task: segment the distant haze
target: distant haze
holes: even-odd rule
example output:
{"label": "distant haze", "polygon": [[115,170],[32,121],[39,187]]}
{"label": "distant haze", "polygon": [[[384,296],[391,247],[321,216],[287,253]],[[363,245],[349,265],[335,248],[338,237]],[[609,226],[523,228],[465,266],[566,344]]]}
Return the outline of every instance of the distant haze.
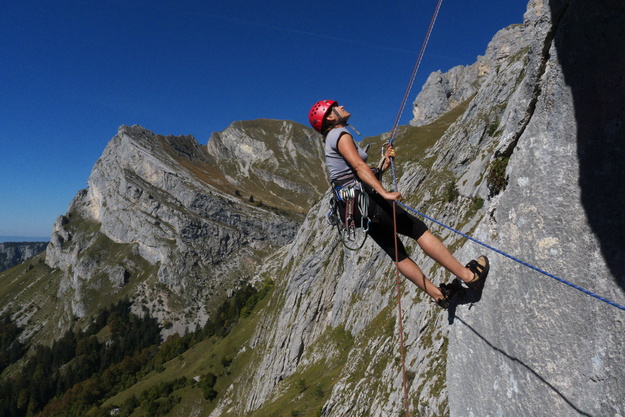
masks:
{"label": "distant haze", "polygon": [[0,236],[0,243],[9,242],[47,242],[51,239],[48,237],[34,237],[12,236]]}

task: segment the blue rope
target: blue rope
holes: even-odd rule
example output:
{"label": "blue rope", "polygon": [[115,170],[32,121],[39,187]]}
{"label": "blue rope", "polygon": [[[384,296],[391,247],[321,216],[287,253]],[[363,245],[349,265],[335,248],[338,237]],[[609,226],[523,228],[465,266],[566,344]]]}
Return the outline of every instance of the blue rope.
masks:
{"label": "blue rope", "polygon": [[540,273],[578,290],[586,294],[604,302],[615,307],[625,311],[625,306],[619,304],[596,294],[579,286],[540,269],[515,257],[482,242],[476,239],[440,222],[414,209],[407,206],[400,202],[396,201],[400,206],[421,216],[460,235],[491,250]]}

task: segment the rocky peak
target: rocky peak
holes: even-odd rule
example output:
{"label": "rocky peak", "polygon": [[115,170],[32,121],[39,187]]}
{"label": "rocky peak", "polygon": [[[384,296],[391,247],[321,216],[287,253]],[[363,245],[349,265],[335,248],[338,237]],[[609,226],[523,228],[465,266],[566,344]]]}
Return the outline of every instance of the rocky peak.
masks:
{"label": "rocky peak", "polygon": [[0,272],[1,272],[21,263],[45,250],[48,243],[46,242],[2,242],[0,245]]}
{"label": "rocky peak", "polygon": [[219,164],[228,182],[240,193],[279,207],[304,213],[321,197],[328,187],[325,171],[325,165],[320,136],[310,129],[296,123],[276,120],[260,119],[259,120],[235,122],[224,131],[213,133],[208,142],[207,148],[212,160]]}
{"label": "rocky peak", "polygon": [[[224,133],[214,135],[209,147],[202,146],[191,136],[164,136],[155,134],[139,126],[122,126],[96,163],[88,180],[88,188],[78,193],[67,214],[58,218],[46,255],[47,264],[65,272],[58,291],[59,295],[72,294],[72,314],[82,318],[89,310],[83,288],[104,285],[95,277],[106,276],[116,292],[127,292],[126,285],[135,286],[135,299],[154,300],[153,291],[170,300],[170,304],[147,300],[136,308],[146,308],[157,317],[176,323],[170,331],[178,331],[206,319],[205,304],[212,294],[224,294],[249,274],[246,270],[259,260],[258,254],[286,244],[292,239],[299,225],[306,201],[313,201],[320,191],[295,172],[301,167],[289,165],[292,161],[320,154],[314,147],[312,134],[300,135],[304,129],[290,122],[260,123],[250,138],[243,128],[254,124],[236,124]],[[260,181],[279,183],[271,190],[281,197],[273,199],[254,188],[252,200],[251,182],[244,182],[252,177],[257,188],[267,188]],[[114,263],[102,256],[103,244],[110,250],[123,252]],[[324,173],[318,157],[316,166],[309,167],[318,178]],[[181,302],[194,312],[180,310],[174,305]],[[295,195],[306,196],[291,204],[289,199]],[[155,272],[151,279],[146,270]],[[288,193],[281,185],[289,186]],[[143,275],[143,280],[132,279]],[[275,178],[284,178],[282,184]],[[165,286],[153,286],[157,282]]]}
{"label": "rocky peak", "polygon": [[521,59],[525,54],[533,36],[533,29],[539,18],[543,17],[543,4],[542,0],[531,1],[528,7],[528,11],[525,15],[523,24],[512,25],[497,32],[489,43],[483,56],[478,56],[475,63],[465,66],[457,66],[444,73],[439,70],[430,74],[413,104],[413,118],[409,124],[415,126],[421,126],[430,123],[457,106],[473,97],[488,80],[489,75],[495,78],[503,65],[509,65],[516,59]]}

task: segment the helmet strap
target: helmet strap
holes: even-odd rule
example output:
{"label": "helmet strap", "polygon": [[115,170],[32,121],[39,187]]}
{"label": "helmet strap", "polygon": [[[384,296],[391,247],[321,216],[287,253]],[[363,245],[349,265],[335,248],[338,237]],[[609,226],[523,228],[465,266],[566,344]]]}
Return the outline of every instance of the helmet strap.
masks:
{"label": "helmet strap", "polygon": [[337,119],[338,119],[336,124],[342,124],[346,126],[348,125],[347,121],[342,117],[336,109],[337,108],[333,107],[332,110],[335,115],[336,115]]}
{"label": "helmet strap", "polygon": [[338,111],[333,106],[332,110],[335,115],[336,115],[337,119],[338,119],[336,124],[341,124],[347,126],[348,126],[354,130],[359,136],[361,136],[360,132],[355,128],[347,123],[347,121],[341,116],[340,115]]}

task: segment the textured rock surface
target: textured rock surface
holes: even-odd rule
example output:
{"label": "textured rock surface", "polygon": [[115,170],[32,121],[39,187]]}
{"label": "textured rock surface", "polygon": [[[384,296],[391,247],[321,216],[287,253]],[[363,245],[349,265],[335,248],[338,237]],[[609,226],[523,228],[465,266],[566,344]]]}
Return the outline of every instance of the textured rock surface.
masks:
{"label": "textured rock surface", "polygon": [[[259,323],[239,353],[251,356],[250,364],[219,397],[210,416],[268,415],[267,408],[293,392],[299,381],[321,380],[332,388],[320,392],[316,413],[330,417],[403,415],[402,381],[396,313],[394,264],[370,241],[358,252],[344,251],[333,228],[327,226],[328,193],[302,218],[297,215],[326,189],[320,151],[312,131],[286,121],[239,122],[212,137],[206,149],[191,138],[161,137],[139,127],[122,127],[94,168],[87,190],[80,191],[67,214],[58,219],[46,257],[55,281],[32,283],[44,289],[36,300],[13,299],[20,322],[35,326],[69,326],[75,316],[88,315],[95,293],[135,295],[136,305],[173,324],[168,332],[181,331],[206,316],[214,295],[243,280],[274,279],[275,290],[255,319]],[[623,194],[623,139],[625,127],[623,8],[620,1],[530,1],[522,24],[501,30],[475,65],[431,76],[415,104],[423,111],[397,137],[399,185],[407,204],[444,223],[560,277],[625,305]],[[490,416],[624,416],[625,313],[427,221],[462,263],[485,252],[491,259],[491,274],[483,293],[469,293],[445,313],[413,286],[405,285],[401,289],[410,409],[413,415]],[[449,280],[450,276],[410,242],[412,256],[436,285]],[[316,182],[305,192],[304,180],[284,168],[304,165]],[[54,293],[66,315],[39,317]],[[281,403],[296,408],[299,396]],[[501,180],[501,189],[491,187],[493,176]],[[507,159],[499,173],[491,169]],[[265,204],[249,203],[252,195]],[[306,192],[317,195],[308,201]]]}
{"label": "textured rock surface", "polygon": [[3,243],[0,243],[0,272],[1,272],[21,263],[45,250],[48,243],[46,242],[7,242]]}
{"label": "textured rock surface", "polygon": [[[438,70],[429,76],[413,104],[413,118],[409,124],[415,126],[420,126],[430,123],[443,114],[476,95],[488,80],[507,72],[507,67],[511,65],[523,65],[523,61],[519,62],[525,55],[533,33],[523,25],[513,25],[498,32],[489,44],[484,55],[477,57],[477,61],[473,64],[468,66],[457,66],[445,73]],[[500,99],[503,94],[496,94]]]}
{"label": "textured rock surface", "polygon": [[[623,249],[624,223],[621,218],[623,198],[615,182],[623,183],[623,171],[614,160],[623,156],[622,144],[625,101],[622,94],[625,51],[621,42],[625,20],[622,3],[598,2],[533,1],[526,16],[525,29],[534,33],[523,78],[504,114],[503,139],[511,135],[517,141],[508,163],[509,186],[489,204],[490,221],[477,227],[476,237],[569,281],[623,304]],[[474,311],[459,311],[451,331],[448,365],[450,415],[529,415],[538,416],[571,415],[614,416],[624,414],[625,361],[622,354],[625,349],[625,317],[621,311],[509,260],[496,256],[493,273],[479,308]],[[521,125],[505,120],[515,114],[524,114]],[[605,56],[618,56],[613,63],[604,65]]]}
{"label": "textured rock surface", "polygon": [[[613,268],[621,263],[623,223],[614,210],[622,206],[620,194],[593,205],[600,213],[591,213],[583,196],[600,192],[586,189],[587,175],[600,176],[610,191],[624,175],[608,152],[597,152],[587,142],[598,137],[585,137],[584,122],[602,132],[601,139],[622,157],[617,136],[623,134],[622,94],[622,53],[606,79],[590,70],[569,77],[560,49],[564,47],[571,62],[606,62],[598,57],[609,45],[582,59],[588,34],[606,20],[611,32],[596,34],[617,43],[623,22],[616,3],[548,2],[530,0],[523,24],[500,31],[476,66],[433,75],[416,103],[432,103],[424,120],[434,120],[467,98],[466,109],[431,148],[407,156],[417,145],[407,143],[412,136],[398,137],[396,144],[402,163],[400,183],[408,205],[479,239],[575,283],[624,304],[622,269]],[[411,410],[417,415],[485,416],[506,415],[625,415],[623,402],[625,333],[623,312],[471,242],[467,243],[448,230],[431,225],[462,262],[486,252],[492,260],[492,272],[483,294],[470,293],[446,314],[439,311],[411,287],[404,289],[405,326]],[[393,266],[369,243],[357,254],[344,251],[324,222],[326,207],[322,204],[312,210],[294,242],[275,260],[264,265],[282,279],[283,292],[272,301],[284,306],[279,313],[265,318],[250,346],[258,352],[260,365],[230,389],[213,415],[242,415],[279,397],[293,379],[320,363],[340,374],[320,414],[329,416],[400,415],[403,405],[396,333],[387,328],[393,321]],[[500,157],[510,157],[505,173],[507,187],[493,194],[486,184],[489,170]],[[589,104],[579,104],[576,91],[581,88],[588,98],[616,105],[598,110],[601,126],[579,112]],[[448,275],[415,249],[415,258],[435,283],[448,280]],[[605,163],[603,173],[584,174],[584,153],[598,154]],[[331,329],[344,329],[353,339],[349,353],[342,358]],[[611,89],[606,99],[592,94],[591,84]],[[457,187],[460,197],[443,199],[450,181]],[[416,132],[424,137],[436,127],[433,123]],[[568,37],[574,23],[581,36]]]}
{"label": "textured rock surface", "polygon": [[[162,137],[138,126],[122,126],[94,167],[88,181],[88,188],[78,193],[67,214],[57,220],[46,258],[47,265],[65,271],[58,290],[59,297],[65,294],[73,296],[71,314],[80,318],[87,313],[84,287],[102,287],[95,278],[101,274],[107,277],[113,292],[150,268],[156,271],[155,280],[136,282],[135,296],[137,309],[146,309],[157,318],[174,324],[165,333],[184,330],[206,320],[206,304],[219,303],[213,295],[223,294],[247,278],[263,254],[287,243],[293,238],[301,220],[295,212],[305,210],[305,202],[319,198],[320,193],[309,183],[292,179],[289,185],[298,190],[282,189],[281,195],[297,194],[306,196],[298,207],[292,204],[289,212],[280,201],[264,199],[265,203],[248,201],[251,189],[244,185],[235,190],[226,179],[229,175],[240,180],[249,177],[249,167],[258,162],[244,159],[243,166],[228,167],[218,161],[229,156],[219,152],[217,146],[227,147],[233,140],[221,140],[207,149],[201,146],[191,137]],[[265,127],[264,137],[237,135],[239,145],[258,149],[269,146],[263,141],[271,139],[277,148],[285,140],[295,155],[304,148],[306,157],[317,161],[316,176],[323,174],[318,142],[312,143],[310,131],[303,139],[289,132],[301,130],[302,126],[287,122],[259,122],[254,123],[258,129]],[[114,265],[103,255],[101,245],[129,248]],[[274,153],[251,152],[268,165],[265,172],[275,172],[274,179],[280,175]],[[271,129],[281,126],[279,134]]]}

